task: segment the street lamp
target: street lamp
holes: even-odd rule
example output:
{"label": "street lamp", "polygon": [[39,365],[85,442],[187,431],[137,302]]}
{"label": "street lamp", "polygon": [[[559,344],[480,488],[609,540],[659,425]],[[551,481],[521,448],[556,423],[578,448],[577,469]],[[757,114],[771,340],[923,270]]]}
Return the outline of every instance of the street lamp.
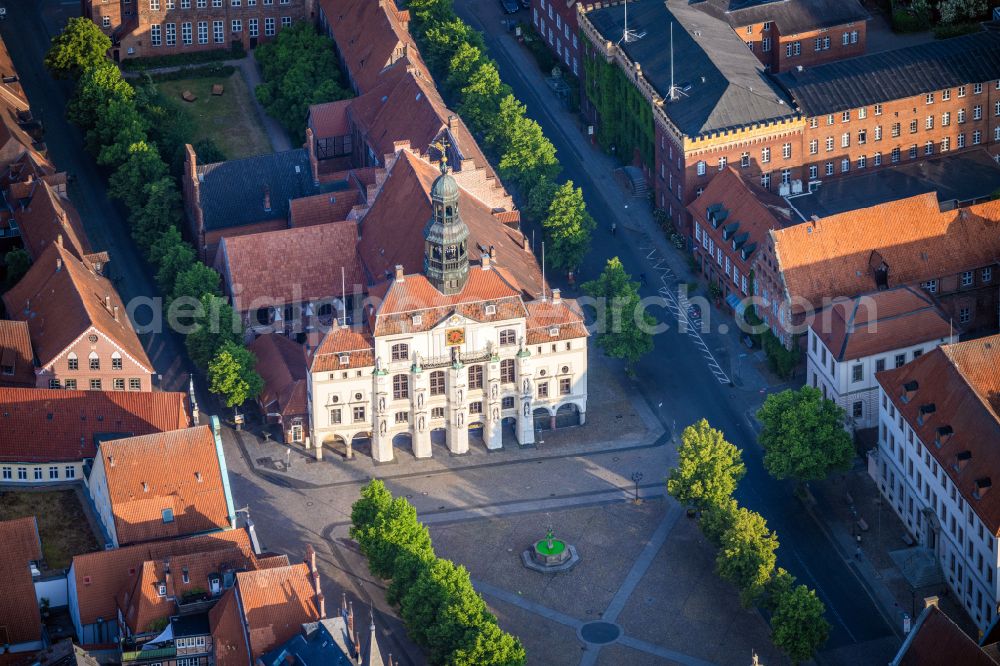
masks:
{"label": "street lamp", "polygon": [[643,477],[643,473],[636,471],[631,476],[631,480],[635,483],[634,496],[634,503],[638,505],[642,502],[639,497],[639,483]]}

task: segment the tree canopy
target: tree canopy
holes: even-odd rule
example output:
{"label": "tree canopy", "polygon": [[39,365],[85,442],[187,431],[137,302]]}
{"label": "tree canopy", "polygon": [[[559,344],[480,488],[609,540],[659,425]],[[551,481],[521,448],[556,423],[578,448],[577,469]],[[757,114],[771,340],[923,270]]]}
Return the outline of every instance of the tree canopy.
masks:
{"label": "tree canopy", "polygon": [[232,342],[226,342],[218,351],[208,367],[209,386],[210,391],[224,398],[228,407],[236,407],[257,396],[263,388],[263,379],[255,372],[253,354],[243,346]]}
{"label": "tree canopy", "polygon": [[298,141],[303,141],[305,123],[310,105],[349,98],[350,94],[341,81],[340,67],[331,41],[318,33],[312,23],[299,22],[284,29],[272,40],[257,47],[255,57],[261,68],[263,83],[257,86],[255,94],[267,113],[278,121]]}
{"label": "tree canopy", "polygon": [[750,606],[763,591],[771,576],[775,566],[778,541],[775,533],[768,530],[765,519],[759,513],[740,507],[733,516],[733,523],[722,533],[720,549],[717,556],[717,569],[720,575],[734,584],[740,589],[743,606]]}
{"label": "tree canopy", "polygon": [[775,645],[781,649],[796,663],[807,661],[811,659],[828,638],[830,626],[824,617],[825,607],[814,591],[803,585],[799,585],[782,592],[776,601],[776,607],[771,619],[772,637]]}
{"label": "tree canopy", "polygon": [[543,223],[543,228],[548,244],[547,260],[556,270],[567,271],[577,269],[589,248],[591,235],[596,225],[593,219],[587,212],[581,188],[574,188],[572,181],[566,181],[555,193],[548,210],[548,214]]}
{"label": "tree canopy", "polygon": [[701,420],[683,430],[681,437],[681,444],[678,450],[679,457],[677,466],[671,469],[667,483],[668,492],[678,501],[701,510],[713,504],[720,504],[732,495],[739,481],[746,472],[741,457],[741,451],[732,444],[725,440],[722,432],[711,427],[706,419]]}
{"label": "tree canopy", "polygon": [[607,261],[605,269],[598,279],[586,283],[582,286],[586,293],[598,301],[597,342],[610,357],[624,359],[629,373],[634,372],[634,364],[653,349],[652,329],[656,326],[656,320],[641,307],[638,286],[625,271],[619,258],[615,257]]}
{"label": "tree canopy", "polygon": [[824,399],[818,389],[805,386],[796,391],[790,389],[768,396],[756,416],[763,426],[759,440],[765,451],[764,464],[770,474],[777,479],[791,478],[801,482],[826,478],[831,471],[848,469],[854,454],[850,435],[843,429],[845,411],[831,400]]}
{"label": "tree canopy", "polygon": [[111,39],[103,33],[93,20],[83,17],[74,17],[69,19],[67,26],[60,34],[52,38],[52,44],[45,56],[44,64],[54,78],[79,79],[82,73],[106,61],[107,52],[112,46]]}

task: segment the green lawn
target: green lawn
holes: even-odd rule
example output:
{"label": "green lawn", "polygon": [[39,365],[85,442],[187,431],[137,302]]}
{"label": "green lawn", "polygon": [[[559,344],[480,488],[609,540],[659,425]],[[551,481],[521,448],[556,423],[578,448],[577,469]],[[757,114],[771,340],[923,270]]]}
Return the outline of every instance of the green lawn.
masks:
{"label": "green lawn", "polygon": [[[253,104],[252,94],[238,71],[226,78],[205,77],[162,82],[157,85],[161,92],[191,114],[195,128],[192,142],[207,138],[211,138],[229,159],[234,159],[273,152],[270,143]],[[214,97],[211,93],[212,84],[223,83],[224,95]],[[190,103],[183,100],[180,95],[186,90],[197,95],[196,101]]]}
{"label": "green lawn", "polygon": [[74,555],[100,550],[101,545],[90,529],[88,521],[75,491],[71,490],[39,491],[0,491],[0,521],[32,516],[36,517],[45,561],[49,569],[59,569],[68,568]]}

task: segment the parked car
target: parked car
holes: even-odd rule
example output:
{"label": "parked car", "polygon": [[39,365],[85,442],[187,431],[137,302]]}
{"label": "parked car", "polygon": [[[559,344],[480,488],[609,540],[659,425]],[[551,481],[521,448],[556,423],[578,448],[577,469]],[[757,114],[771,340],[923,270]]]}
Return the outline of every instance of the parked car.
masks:
{"label": "parked car", "polygon": [[513,14],[519,11],[520,7],[518,0],[500,0],[500,3],[504,12],[508,14]]}

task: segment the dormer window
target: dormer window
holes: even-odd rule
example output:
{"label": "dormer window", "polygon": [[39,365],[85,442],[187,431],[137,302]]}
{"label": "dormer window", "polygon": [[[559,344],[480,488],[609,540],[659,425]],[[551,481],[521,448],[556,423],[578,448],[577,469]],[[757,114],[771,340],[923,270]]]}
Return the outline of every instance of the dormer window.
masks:
{"label": "dormer window", "polygon": [[973,495],[975,499],[982,499],[989,491],[992,485],[990,477],[983,477],[975,481],[975,489]]}
{"label": "dormer window", "polygon": [[733,237],[738,230],[740,225],[739,222],[734,222],[725,226],[723,230],[723,240],[728,240]]}
{"label": "dormer window", "polygon": [[341,366],[345,366],[349,365],[350,361],[350,357],[346,354],[341,354],[343,355],[339,355],[339,363]]}
{"label": "dormer window", "polygon": [[160,597],[166,597],[166,585],[162,582],[157,582],[157,595]]}
{"label": "dormer window", "polygon": [[422,325],[422,315],[417,314],[419,315],[413,315],[412,320],[412,325],[414,326],[418,326]]}
{"label": "dormer window", "polygon": [[912,380],[903,384],[903,392],[901,395],[901,401],[905,404],[910,401],[917,390],[919,386],[917,381]]}
{"label": "dormer window", "polygon": [[948,443],[952,436],[954,431],[950,425],[944,425],[936,429],[935,446],[939,448],[944,444]]}
{"label": "dormer window", "polygon": [[485,313],[487,316],[491,316],[496,314],[496,305],[492,304],[490,304],[485,306]]}
{"label": "dormer window", "polygon": [[954,463],[952,467],[956,472],[962,471],[972,459],[972,453],[967,449],[956,454]]}
{"label": "dormer window", "polygon": [[550,337],[557,337],[559,334],[559,328],[557,327],[552,327],[549,329],[549,333]]}
{"label": "dormer window", "polygon": [[918,417],[918,425],[923,426],[925,421],[931,417],[936,410],[936,407],[934,403],[929,403],[920,406]]}
{"label": "dormer window", "polygon": [[190,583],[190,580],[189,571],[186,566],[182,570],[182,582],[186,584]]}

